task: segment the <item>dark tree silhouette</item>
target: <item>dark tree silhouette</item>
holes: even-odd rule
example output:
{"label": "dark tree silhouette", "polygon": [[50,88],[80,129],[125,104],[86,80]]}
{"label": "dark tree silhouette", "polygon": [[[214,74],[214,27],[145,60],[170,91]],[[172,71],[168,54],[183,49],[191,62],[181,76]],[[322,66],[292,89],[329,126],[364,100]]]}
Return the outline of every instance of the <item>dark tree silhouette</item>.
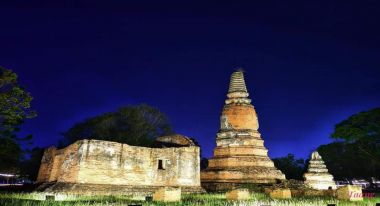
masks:
{"label": "dark tree silhouette", "polygon": [[15,140],[8,138],[0,138],[0,172],[3,173],[17,173],[19,170],[19,162],[21,158],[23,153],[20,146]]}
{"label": "dark tree silhouette", "polygon": [[29,159],[22,161],[20,166],[21,168],[21,175],[24,176],[33,181],[35,181],[37,177],[41,161],[44,152],[44,148],[36,147],[35,147],[30,151],[28,152],[30,155]]}
{"label": "dark tree silhouette", "polygon": [[367,159],[367,163],[373,166],[380,166],[380,108],[376,108],[369,111],[363,112],[353,115],[335,126],[335,130],[331,137],[335,139],[340,139],[345,141],[345,143],[355,143],[358,150],[358,154],[362,157]]}
{"label": "dark tree silhouette", "polygon": [[84,121],[75,125],[67,131],[63,133],[64,138],[61,142],[61,146],[65,146],[81,139],[93,139],[114,141],[136,146],[152,146],[156,137],[173,134],[170,124],[166,115],[161,112],[157,109],[142,103],[141,105],[123,107],[115,112],[111,112],[87,119]]}
{"label": "dark tree silhouette", "polygon": [[317,149],[322,156],[330,172],[338,179],[360,177],[369,179],[371,177],[380,177],[380,108],[376,108],[365,112],[360,112],[337,124],[331,137],[337,141],[320,147]]}
{"label": "dark tree silhouette", "polygon": [[24,121],[26,119],[35,117],[36,113],[30,109],[30,103],[32,100],[32,96],[23,88],[18,84],[17,79],[18,78],[16,74],[10,70],[0,67],[0,172],[12,172],[14,173],[19,171],[19,161],[23,156],[23,152],[21,148],[20,143],[25,141],[29,142],[31,139],[31,135],[24,137],[18,137],[16,133],[20,130],[20,126]]}
{"label": "dark tree silhouette", "polygon": [[305,160],[303,159],[295,159],[294,155],[292,154],[288,154],[287,156],[278,158],[274,158],[273,161],[275,165],[276,168],[282,171],[285,175],[287,179],[290,179],[303,180],[303,173],[304,173],[306,169]]}

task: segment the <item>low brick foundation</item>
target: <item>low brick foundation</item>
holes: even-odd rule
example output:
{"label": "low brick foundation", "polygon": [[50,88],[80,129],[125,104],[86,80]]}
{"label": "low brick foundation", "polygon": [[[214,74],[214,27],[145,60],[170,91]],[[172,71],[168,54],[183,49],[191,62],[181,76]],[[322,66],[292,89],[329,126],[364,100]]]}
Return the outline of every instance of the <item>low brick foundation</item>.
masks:
{"label": "low brick foundation", "polygon": [[226,193],[226,199],[229,200],[248,200],[250,198],[250,194],[248,190],[249,189],[235,189],[237,190],[233,190]]}
{"label": "low brick foundation", "polygon": [[153,194],[153,201],[171,202],[176,202],[181,200],[181,188],[174,188],[168,187],[164,187],[159,189]]}
{"label": "low brick foundation", "polygon": [[276,199],[288,199],[292,197],[291,194],[291,193],[290,189],[276,189],[272,191],[269,194],[271,198]]}
{"label": "low brick foundation", "polygon": [[[36,192],[42,192],[48,194],[57,194],[80,195],[92,196],[95,195],[130,195],[137,196],[135,195],[147,196],[151,196],[156,191],[163,187],[159,186],[142,186],[120,185],[94,184],[65,183],[47,183],[39,186],[36,190]],[[190,194],[203,193],[206,191],[200,187],[180,187],[183,194]]]}

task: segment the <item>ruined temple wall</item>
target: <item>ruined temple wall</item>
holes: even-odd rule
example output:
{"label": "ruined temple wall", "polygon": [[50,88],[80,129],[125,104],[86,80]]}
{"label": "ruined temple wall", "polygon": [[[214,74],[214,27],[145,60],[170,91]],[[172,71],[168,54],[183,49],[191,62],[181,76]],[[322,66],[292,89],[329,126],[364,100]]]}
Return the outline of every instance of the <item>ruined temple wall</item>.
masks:
{"label": "ruined temple wall", "polygon": [[41,162],[37,178],[37,183],[44,182],[49,182],[50,176],[54,161],[55,155],[57,150],[55,147],[51,147],[47,149],[44,152]]}
{"label": "ruined temple wall", "polygon": [[79,162],[82,155],[77,151],[82,143],[83,142],[79,141],[73,144],[72,144],[65,148],[58,150],[54,147],[51,147],[45,150],[41,163],[37,179],[37,183],[46,182],[55,182],[53,181],[62,182],[76,182],[77,180],[79,168]]}
{"label": "ruined temple wall", "polygon": [[81,153],[84,154],[80,164],[80,169],[78,175],[78,183],[131,185],[168,186],[200,186],[199,147],[159,148],[136,147],[114,142],[94,140],[84,142],[80,149]]}
{"label": "ruined temple wall", "polygon": [[[53,167],[52,173],[52,177],[54,177],[55,181],[60,182],[77,182],[78,177],[78,173],[80,168],[79,164],[82,158],[82,154],[80,152],[79,148],[83,145],[83,141],[78,141],[74,143],[65,148],[58,151],[55,160],[57,167]],[[54,169],[56,169],[56,173],[55,171]]]}
{"label": "ruined temple wall", "polygon": [[129,185],[138,186],[200,186],[200,168],[199,147],[194,146],[186,147],[156,148],[152,148],[131,146],[115,142],[95,140],[80,140],[65,148],[60,150],[52,147],[45,151],[41,164],[37,182],[65,182],[69,183],[102,184]]}

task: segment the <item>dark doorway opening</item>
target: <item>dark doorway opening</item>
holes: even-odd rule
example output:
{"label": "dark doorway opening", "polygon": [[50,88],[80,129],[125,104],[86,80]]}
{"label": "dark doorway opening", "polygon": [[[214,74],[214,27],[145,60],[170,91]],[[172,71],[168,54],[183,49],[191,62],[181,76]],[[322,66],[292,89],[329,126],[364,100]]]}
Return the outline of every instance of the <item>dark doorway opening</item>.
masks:
{"label": "dark doorway opening", "polygon": [[163,164],[163,160],[158,160],[158,169],[160,170],[164,170],[165,169]]}

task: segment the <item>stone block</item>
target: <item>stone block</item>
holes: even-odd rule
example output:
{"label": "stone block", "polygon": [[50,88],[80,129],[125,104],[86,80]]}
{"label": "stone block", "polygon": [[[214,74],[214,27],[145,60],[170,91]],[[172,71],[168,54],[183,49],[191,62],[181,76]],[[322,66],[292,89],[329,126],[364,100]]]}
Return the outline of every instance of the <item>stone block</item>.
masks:
{"label": "stone block", "polygon": [[304,191],[300,189],[291,189],[291,196],[294,197],[299,197],[304,195],[305,191]]}
{"label": "stone block", "polygon": [[307,189],[309,190],[305,190],[304,192],[304,196],[318,197],[319,196],[325,196],[325,191],[323,190]]}
{"label": "stone block", "polygon": [[165,187],[163,187],[155,192],[153,195],[153,201],[171,202],[176,202],[181,200],[181,188]]}
{"label": "stone block", "polygon": [[336,190],[332,189],[327,189],[329,190],[324,190],[324,194],[325,196],[334,197],[336,196]]}
{"label": "stone block", "polygon": [[227,200],[248,200],[250,196],[250,194],[248,190],[249,189],[234,189],[236,190],[232,190],[226,193],[226,196]]}
{"label": "stone block", "polygon": [[264,193],[269,195],[271,191],[272,193],[273,189],[271,188],[264,188]]}
{"label": "stone block", "polygon": [[346,185],[348,186],[344,186],[337,189],[336,194],[338,199],[341,200],[358,201],[362,201],[363,199],[362,190],[361,186],[351,185]]}
{"label": "stone block", "polygon": [[276,199],[287,199],[291,198],[291,193],[290,189],[276,189],[272,191],[269,194],[271,198]]}

